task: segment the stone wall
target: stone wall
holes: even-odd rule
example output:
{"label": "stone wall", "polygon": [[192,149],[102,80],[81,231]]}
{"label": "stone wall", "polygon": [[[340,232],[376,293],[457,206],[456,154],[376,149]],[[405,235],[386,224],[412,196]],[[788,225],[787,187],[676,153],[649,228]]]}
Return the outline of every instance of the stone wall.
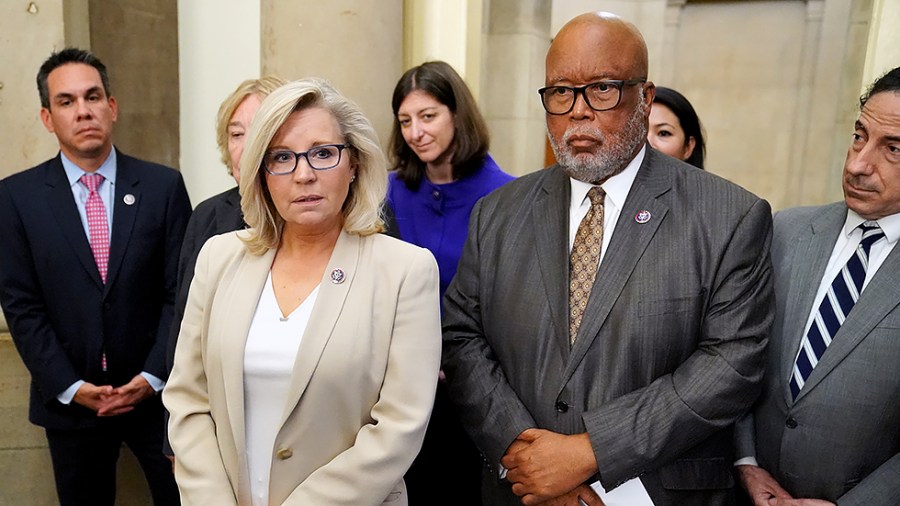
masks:
{"label": "stone wall", "polygon": [[380,0],[376,2],[363,2],[352,0],[335,0],[327,2],[316,0],[261,0],[262,73],[278,75],[286,79],[296,79],[304,77],[321,77],[330,80],[340,92],[353,99],[373,124],[382,144],[386,144],[393,118],[390,103],[391,95],[396,81],[402,73],[403,0]]}
{"label": "stone wall", "polygon": [[[56,155],[58,147],[55,137],[45,130],[39,119],[40,104],[34,78],[41,63],[53,51],[71,45],[93,50],[108,66],[113,94],[119,102],[120,112],[114,140],[119,147],[129,154],[178,167],[178,87],[175,0],[125,0],[113,2],[97,0],[0,1],[0,107],[0,116],[5,126],[0,144],[0,178],[25,169]],[[29,423],[27,415],[30,377],[6,332],[6,323],[0,315],[0,505],[26,504],[30,506],[52,506],[57,502],[49,454],[42,429]],[[123,449],[118,476],[118,506],[151,505],[146,483],[135,459],[127,449]],[[0,249],[5,238],[0,237]]]}

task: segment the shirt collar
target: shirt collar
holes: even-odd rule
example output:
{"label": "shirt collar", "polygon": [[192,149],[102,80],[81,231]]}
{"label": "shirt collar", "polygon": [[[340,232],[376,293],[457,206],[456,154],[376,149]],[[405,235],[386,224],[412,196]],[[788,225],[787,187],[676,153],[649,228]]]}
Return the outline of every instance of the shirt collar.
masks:
{"label": "shirt collar", "polygon": [[[115,185],[116,171],[117,166],[116,161],[116,149],[111,149],[109,156],[94,173],[102,175],[104,179]],[[64,153],[60,152],[61,161],[68,180],[71,186],[77,184],[82,175],[88,173],[69,159],[68,159]]]}
{"label": "shirt collar", "polygon": [[886,240],[891,244],[895,243],[900,237],[900,213],[886,216],[877,220],[866,220],[860,216],[852,209],[848,209],[848,211],[843,230],[844,235],[849,237],[859,225],[866,221],[875,221],[884,232]]}
{"label": "shirt collar", "polygon": [[[623,171],[609,178],[600,185],[606,193],[607,202],[611,202],[618,209],[623,209],[625,201],[645,156],[646,152],[646,143]],[[574,179],[570,177],[572,202],[577,206],[583,202],[586,197],[588,192],[594,185]]]}

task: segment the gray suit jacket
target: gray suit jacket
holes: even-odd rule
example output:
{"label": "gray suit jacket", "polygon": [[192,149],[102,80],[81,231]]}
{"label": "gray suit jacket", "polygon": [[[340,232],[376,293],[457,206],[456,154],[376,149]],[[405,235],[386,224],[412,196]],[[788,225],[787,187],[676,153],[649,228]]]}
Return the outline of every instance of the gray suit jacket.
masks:
{"label": "gray suit jacket", "polygon": [[826,499],[844,505],[900,505],[900,304],[900,249],[894,249],[872,279],[795,401],[790,398],[789,379],[804,328],[837,237],[845,221],[848,208],[841,202],[821,207],[792,209],[776,214],[772,254],[775,277],[776,312],[764,391],[752,415],[740,424],[737,431],[738,457],[756,455],[760,465],[771,473],[787,491],[796,497]]}
{"label": "gray suit jacket", "polygon": [[[556,166],[534,173],[506,185],[481,201],[472,213],[468,240],[455,278],[444,299],[444,367],[451,396],[458,405],[465,425],[483,453],[490,472],[520,432],[533,426],[567,434],[588,431],[599,467],[599,478],[607,490],[639,475],[657,505],[728,504],[731,500],[732,424],[754,403],[762,380],[765,347],[772,320],[771,271],[769,256],[771,218],[768,204],[733,184],[668,157],[648,148],[596,277],[576,343],[571,348],[568,339],[568,215],[571,183]],[[486,504],[519,504],[507,483],[494,472],[485,479]],[[634,218],[641,211],[650,211],[651,219],[641,225]]]}

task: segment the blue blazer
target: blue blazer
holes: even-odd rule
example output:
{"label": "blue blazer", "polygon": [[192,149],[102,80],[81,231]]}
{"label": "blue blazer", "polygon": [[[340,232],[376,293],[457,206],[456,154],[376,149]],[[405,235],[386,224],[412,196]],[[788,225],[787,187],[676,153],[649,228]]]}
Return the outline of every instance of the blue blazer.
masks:
{"label": "blue blazer", "polygon": [[[93,412],[73,403],[67,406],[59,403],[55,397],[80,379],[95,384],[124,385],[143,370],[162,379],[167,378],[165,352],[172,319],[178,256],[191,208],[181,174],[172,169],[117,153],[116,183],[107,282],[101,280],[59,156],[0,181],[0,234],[4,243],[0,251],[0,300],[14,341],[32,377],[29,420],[50,429],[74,429],[94,426],[98,421]],[[101,355],[105,351],[108,363],[107,372],[101,369]]]}

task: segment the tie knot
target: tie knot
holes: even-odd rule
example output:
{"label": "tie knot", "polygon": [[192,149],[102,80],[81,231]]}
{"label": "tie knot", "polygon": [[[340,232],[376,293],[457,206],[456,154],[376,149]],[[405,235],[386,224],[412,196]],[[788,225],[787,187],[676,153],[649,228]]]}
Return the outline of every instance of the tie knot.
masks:
{"label": "tie knot", "polygon": [[85,174],[81,176],[80,181],[90,192],[96,192],[99,186],[105,178],[100,174]]}
{"label": "tie knot", "polygon": [[605,196],[605,192],[602,187],[598,186],[594,186],[588,191],[587,196],[591,202],[592,207],[601,206],[603,205]]}
{"label": "tie knot", "polygon": [[871,221],[867,221],[859,225],[859,227],[863,233],[860,245],[867,253],[873,244],[885,236],[884,232],[880,227],[877,222]]}

